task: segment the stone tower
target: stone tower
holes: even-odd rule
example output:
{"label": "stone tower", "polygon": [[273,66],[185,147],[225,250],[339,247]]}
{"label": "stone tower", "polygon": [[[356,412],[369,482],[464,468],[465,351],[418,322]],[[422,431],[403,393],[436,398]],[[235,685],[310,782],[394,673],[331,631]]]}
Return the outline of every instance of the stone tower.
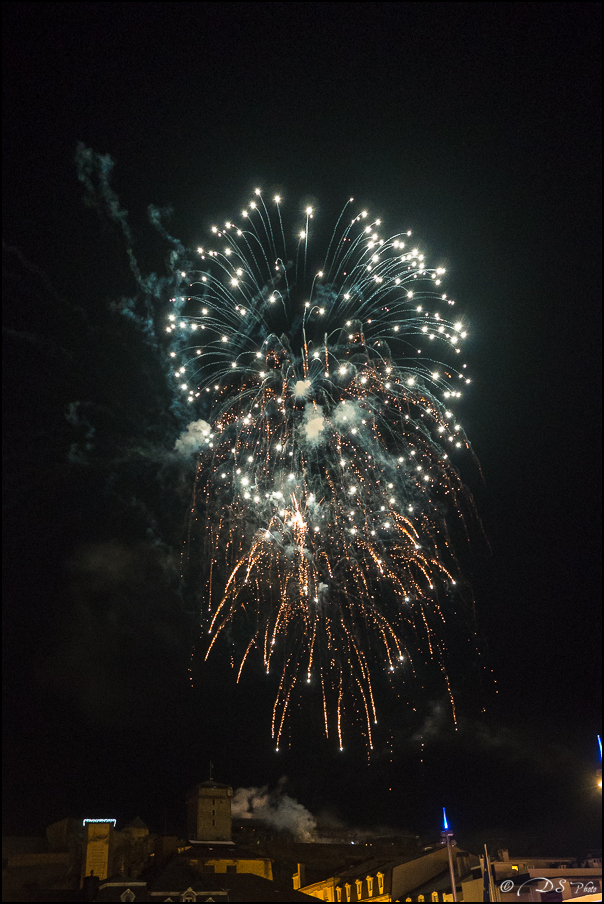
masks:
{"label": "stone tower", "polygon": [[85,825],[84,840],[84,856],[82,866],[82,878],[93,875],[103,880],[113,873],[114,833],[115,820],[88,819],[83,821]]}
{"label": "stone tower", "polygon": [[230,786],[218,783],[211,780],[193,786],[189,791],[186,798],[187,818],[187,832],[190,840],[205,841],[231,841],[231,799],[234,793]]}

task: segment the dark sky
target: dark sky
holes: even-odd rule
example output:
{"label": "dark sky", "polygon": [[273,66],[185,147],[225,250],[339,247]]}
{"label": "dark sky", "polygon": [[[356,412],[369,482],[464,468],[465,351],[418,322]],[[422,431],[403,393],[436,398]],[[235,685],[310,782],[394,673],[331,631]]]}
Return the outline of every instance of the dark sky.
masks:
{"label": "dark sky", "polygon": [[[132,817],[137,813],[157,829],[182,817],[185,789],[206,776],[210,759],[220,780],[247,787],[289,778],[289,791],[315,814],[329,810],[351,825],[388,824],[419,833],[436,832],[443,803],[462,842],[492,838],[567,853],[601,844],[594,783],[600,715],[600,37],[600,4],[527,3],[242,3],[4,3],[4,633],[5,741],[4,832],[32,833],[64,815]],[[269,737],[270,699],[253,678],[235,694],[219,665],[203,687],[190,691],[187,671],[195,621],[195,593],[178,579],[178,562],[192,478],[169,464],[175,439],[184,425],[171,410],[170,388],[158,357],[112,302],[136,292],[121,233],[86,204],[74,161],[78,141],[115,161],[112,184],[129,216],[139,262],[148,271],[162,272],[166,249],[146,221],[147,205],[172,206],[171,232],[195,248],[214,219],[232,216],[257,184],[334,213],[351,194],[399,228],[409,228],[448,268],[449,286],[473,325],[468,355],[474,382],[459,411],[485,476],[472,486],[492,552],[480,540],[465,558],[493,683],[462,676],[460,730],[455,734],[440,698],[422,695],[414,723],[385,698],[386,723],[370,767],[363,751],[335,752],[303,727],[293,747],[276,757]]]}

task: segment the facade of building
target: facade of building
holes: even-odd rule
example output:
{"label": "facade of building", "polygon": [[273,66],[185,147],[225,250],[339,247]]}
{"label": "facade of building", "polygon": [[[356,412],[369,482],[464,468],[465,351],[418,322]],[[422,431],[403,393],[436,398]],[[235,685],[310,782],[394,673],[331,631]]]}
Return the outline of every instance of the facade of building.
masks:
{"label": "facade of building", "polygon": [[232,841],[231,826],[231,800],[234,792],[230,786],[211,781],[194,785],[187,794],[186,801],[187,823],[187,832],[189,839],[199,841],[223,841],[228,842]]}
{"label": "facade of building", "polygon": [[114,834],[114,820],[90,820],[85,823],[84,848],[84,855],[82,859],[82,879],[86,876],[95,875],[100,879],[106,879],[113,870],[113,857],[115,845]]}
{"label": "facade of building", "polygon": [[[335,874],[321,881],[304,886],[300,890],[323,901],[332,902],[386,902],[422,900],[431,901],[442,901],[453,900],[446,845],[439,845],[421,855],[407,859],[399,859],[385,862],[373,859]],[[471,877],[471,866],[478,863],[478,859],[464,851],[453,848],[457,886],[465,876]]]}
{"label": "facade of building", "polygon": [[[158,844],[158,837],[149,833],[148,827],[137,817],[120,831],[115,830],[114,820],[87,820],[67,818],[52,824],[46,828],[46,838],[27,839],[3,839],[3,901],[34,900],[38,889],[55,890],[64,894],[77,891],[91,873],[98,879],[105,879],[116,873],[126,876],[135,876],[147,866]],[[169,852],[178,849],[175,844]]]}
{"label": "facade of building", "polygon": [[[490,862],[492,876],[491,893],[497,901],[534,902],[546,900],[556,900],[563,901],[602,900],[602,859],[588,854],[580,858],[544,858],[510,857],[508,850],[500,850]],[[481,900],[476,896],[482,894],[483,882],[482,871],[477,869],[475,876],[462,882],[461,887],[464,901]]]}
{"label": "facade of building", "polygon": [[201,873],[232,874],[253,874],[269,880],[273,880],[272,863],[270,858],[262,856],[254,856],[253,849],[236,846],[234,843],[206,842],[191,841],[181,852],[191,869]]}

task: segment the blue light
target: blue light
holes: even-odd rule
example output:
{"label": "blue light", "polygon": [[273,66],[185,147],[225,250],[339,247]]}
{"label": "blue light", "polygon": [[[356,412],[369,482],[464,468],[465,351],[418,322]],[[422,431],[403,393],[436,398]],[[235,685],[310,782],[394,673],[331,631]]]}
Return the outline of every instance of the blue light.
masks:
{"label": "blue light", "polygon": [[598,735],[598,739],[600,756],[600,760],[602,763],[602,742],[601,737],[602,736]]}
{"label": "blue light", "polygon": [[443,807],[443,830],[448,832],[449,828],[449,827],[447,819],[445,807]]}

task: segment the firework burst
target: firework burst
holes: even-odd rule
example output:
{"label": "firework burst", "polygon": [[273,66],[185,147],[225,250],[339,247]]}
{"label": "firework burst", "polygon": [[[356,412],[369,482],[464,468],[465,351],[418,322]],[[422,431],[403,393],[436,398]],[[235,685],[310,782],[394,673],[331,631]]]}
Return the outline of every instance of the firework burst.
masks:
{"label": "firework burst", "polygon": [[471,498],[451,457],[472,454],[465,433],[451,409],[470,380],[460,350],[467,333],[464,319],[453,317],[454,302],[440,290],[444,268],[430,268],[408,232],[388,237],[366,211],[352,213],[353,198],[345,205],[318,268],[313,263],[313,209],[307,207],[295,231],[285,227],[279,196],[266,205],[260,190],[238,218],[212,230],[211,244],[197,249],[197,264],[184,267],[166,327],[171,340],[175,386],[190,406],[205,405],[206,419],[192,422],[182,442],[202,445],[192,515],[201,519],[210,575],[203,615],[206,660],[220,639],[246,638],[235,665],[239,682],[247,660],[260,654],[266,671],[281,675],[272,714],[272,734],[278,750],[295,695],[314,688],[322,699],[325,732],[342,746],[345,712],[360,713],[369,747],[377,718],[373,686],[376,669],[412,676],[419,659],[437,663],[454,705],[444,660],[444,626],[459,577],[451,539],[451,525],[462,525],[472,510]]}

